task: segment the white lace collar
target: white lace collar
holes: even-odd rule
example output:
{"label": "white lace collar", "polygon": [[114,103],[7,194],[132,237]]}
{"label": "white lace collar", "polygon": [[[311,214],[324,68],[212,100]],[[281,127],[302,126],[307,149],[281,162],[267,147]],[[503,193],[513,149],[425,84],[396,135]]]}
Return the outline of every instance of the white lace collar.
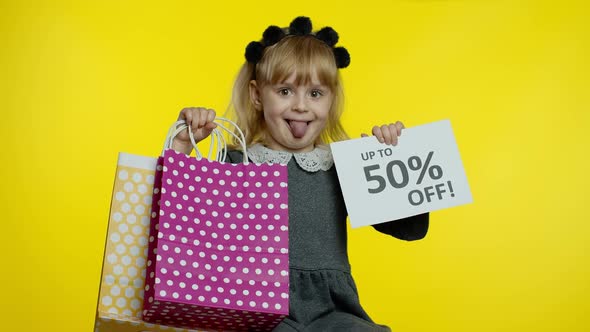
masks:
{"label": "white lace collar", "polygon": [[249,158],[256,163],[278,163],[286,166],[293,156],[294,157],[298,165],[303,169],[309,172],[316,172],[320,170],[326,171],[330,169],[334,164],[331,152],[328,146],[317,146],[313,151],[300,153],[294,153],[283,151],[276,151],[268,148],[259,143],[251,146],[247,150]]}

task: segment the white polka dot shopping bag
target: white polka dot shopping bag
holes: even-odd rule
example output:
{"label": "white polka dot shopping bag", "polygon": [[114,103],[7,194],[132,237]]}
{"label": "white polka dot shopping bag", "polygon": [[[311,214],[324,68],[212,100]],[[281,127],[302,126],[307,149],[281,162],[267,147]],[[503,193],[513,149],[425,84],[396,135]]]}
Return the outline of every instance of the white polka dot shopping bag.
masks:
{"label": "white polka dot shopping bag", "polygon": [[148,322],[186,328],[229,331],[271,331],[289,312],[288,209],[287,166],[276,164],[256,164],[248,162],[246,148],[243,143],[244,163],[233,164],[215,161],[205,158],[194,158],[167,148],[158,162],[154,185],[149,238],[143,317]]}
{"label": "white polka dot shopping bag", "polygon": [[168,327],[148,323],[141,320],[143,303],[151,209],[154,178],[156,170],[157,158],[144,157],[120,152],[118,160],[113,190],[103,265],[94,331],[99,332],[179,331],[189,330]]}

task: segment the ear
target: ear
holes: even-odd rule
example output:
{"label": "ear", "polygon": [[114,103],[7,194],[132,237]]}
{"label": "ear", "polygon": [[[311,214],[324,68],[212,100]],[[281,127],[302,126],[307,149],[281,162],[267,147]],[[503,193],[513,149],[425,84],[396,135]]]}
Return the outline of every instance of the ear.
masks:
{"label": "ear", "polygon": [[259,88],[256,81],[252,79],[249,83],[249,88],[250,100],[253,105],[254,105],[255,109],[259,111],[262,110],[262,106],[261,99],[260,100],[261,94]]}

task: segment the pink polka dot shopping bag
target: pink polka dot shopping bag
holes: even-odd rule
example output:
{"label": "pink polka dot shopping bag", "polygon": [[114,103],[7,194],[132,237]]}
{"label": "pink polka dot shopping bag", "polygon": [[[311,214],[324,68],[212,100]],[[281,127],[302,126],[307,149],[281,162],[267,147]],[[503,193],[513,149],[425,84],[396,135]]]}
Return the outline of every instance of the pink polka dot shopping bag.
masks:
{"label": "pink polka dot shopping bag", "polygon": [[[156,158],[120,153],[114,182],[94,332],[184,331],[205,330],[241,331],[270,330],[288,313],[288,251],[287,171],[285,166],[265,164],[259,165],[247,162],[233,165],[212,160],[201,157],[197,149],[197,158],[192,158],[169,149],[175,136],[187,127],[177,122],[168,133],[162,157]],[[223,138],[217,130],[213,136],[217,138],[217,160],[223,160]],[[243,145],[244,157],[248,153]]]}
{"label": "pink polka dot shopping bag", "polygon": [[[157,162],[151,216],[143,313],[143,319],[148,322],[186,328],[231,331],[271,331],[289,312],[288,210],[287,171],[286,165],[272,164],[255,164],[247,161],[247,151],[242,139],[243,163],[231,164],[200,157],[194,158],[167,148]],[[217,159],[223,159],[220,148]]]}

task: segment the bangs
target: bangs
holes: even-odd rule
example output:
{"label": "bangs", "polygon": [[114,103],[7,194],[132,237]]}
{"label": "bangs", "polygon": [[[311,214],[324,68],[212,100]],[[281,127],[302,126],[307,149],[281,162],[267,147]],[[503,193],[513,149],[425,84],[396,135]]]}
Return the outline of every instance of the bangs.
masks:
{"label": "bangs", "polygon": [[277,84],[285,81],[291,75],[295,73],[296,77],[295,84],[311,84],[315,72],[321,84],[329,87],[332,91],[336,91],[338,83],[338,70],[335,62],[334,55],[330,47],[323,42],[311,36],[287,36],[278,43],[266,49],[263,57],[257,65],[256,72],[257,81],[262,85],[271,84]]}

